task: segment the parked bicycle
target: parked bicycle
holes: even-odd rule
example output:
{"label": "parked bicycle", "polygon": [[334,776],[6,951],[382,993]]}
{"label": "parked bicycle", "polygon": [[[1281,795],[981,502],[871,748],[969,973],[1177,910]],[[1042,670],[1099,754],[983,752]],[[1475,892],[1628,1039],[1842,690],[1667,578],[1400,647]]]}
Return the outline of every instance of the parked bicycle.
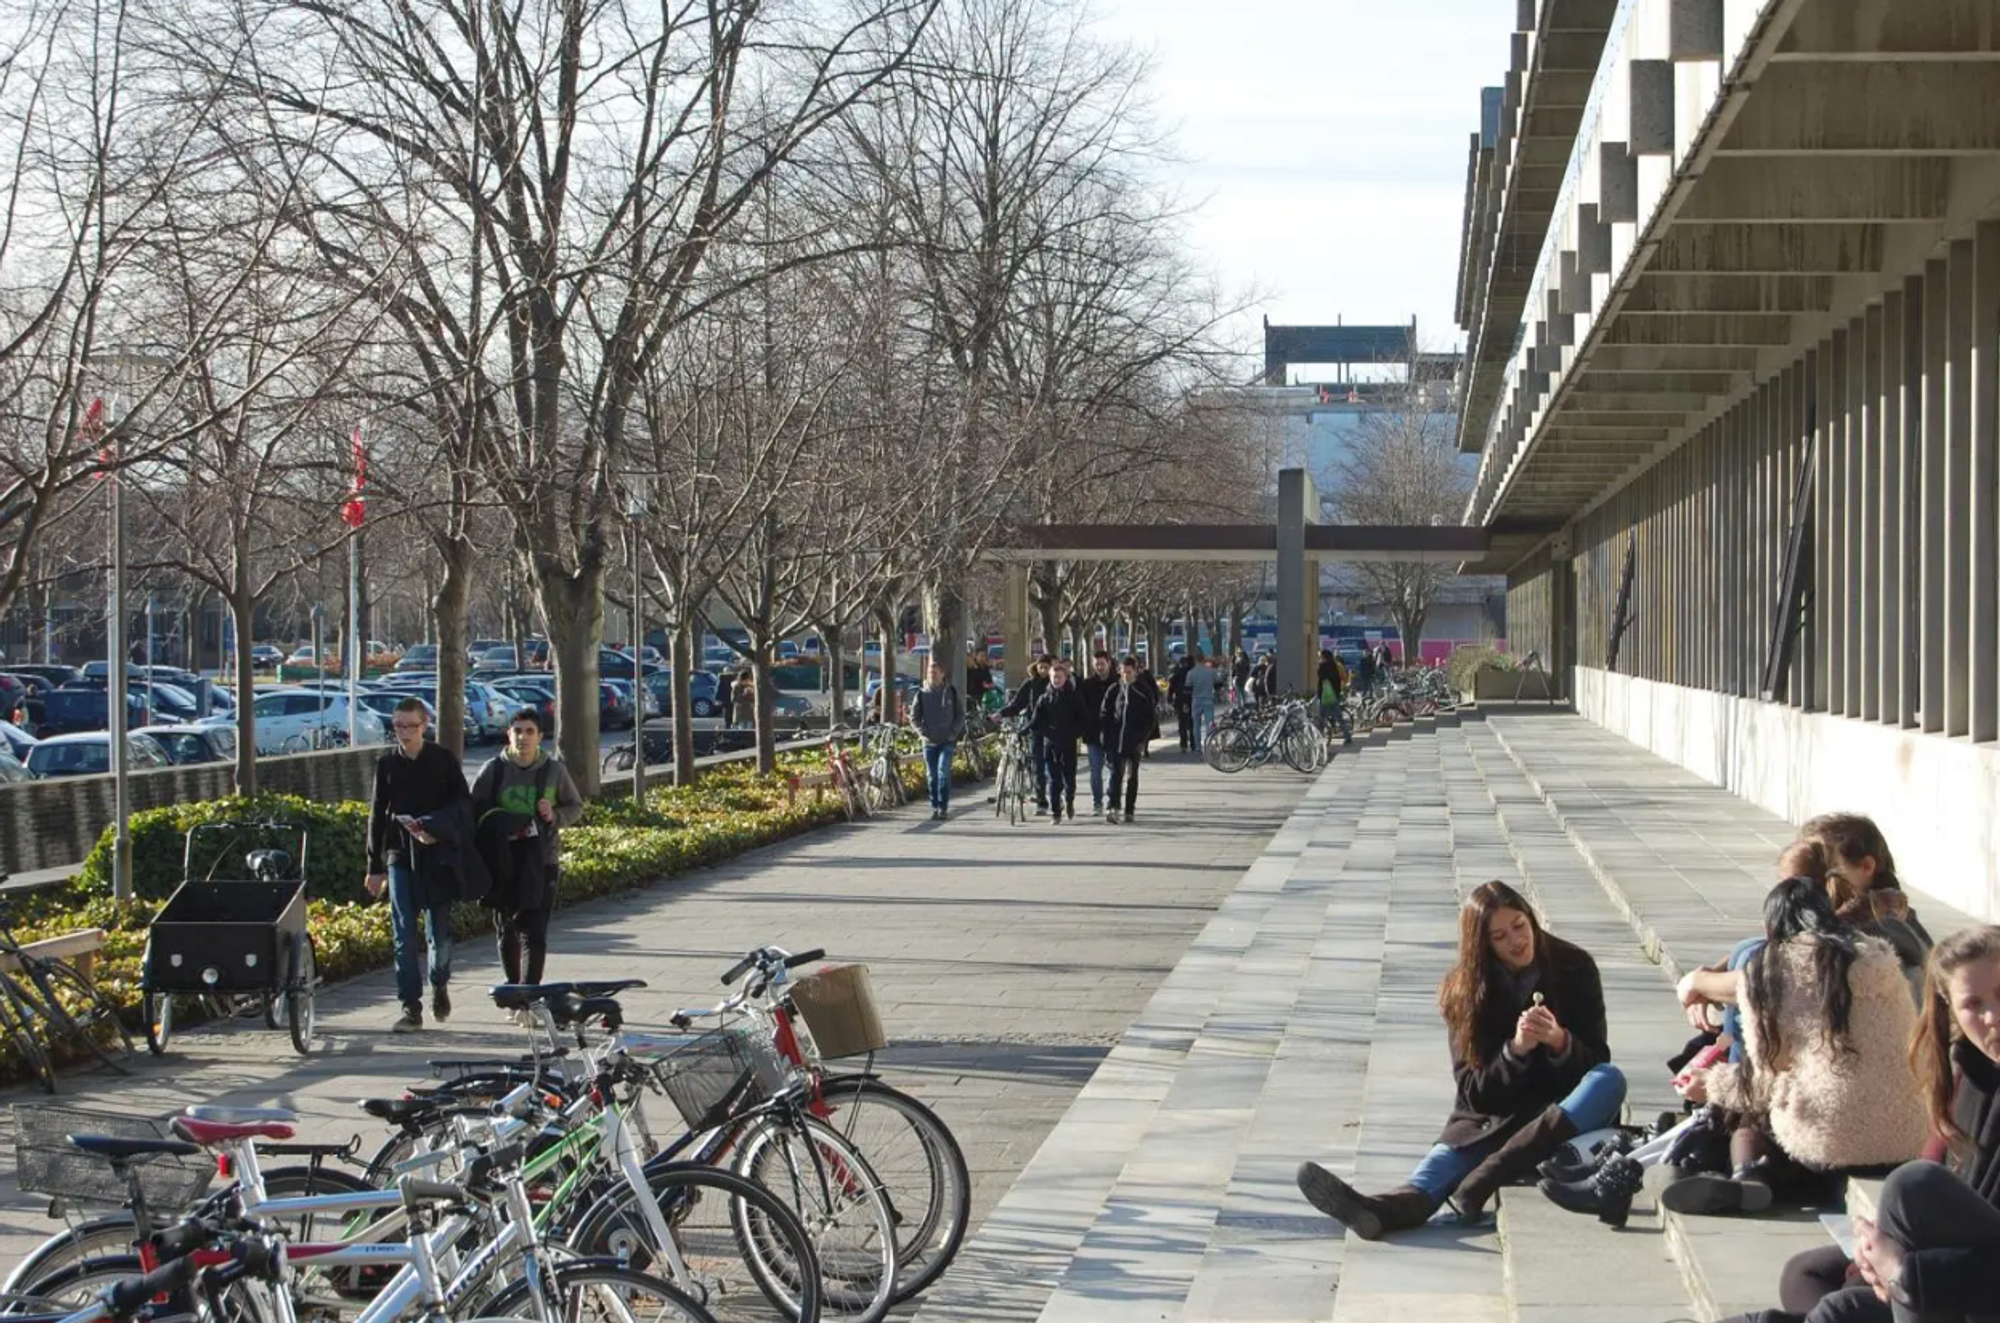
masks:
{"label": "parked bicycle", "polygon": [[[5,907],[0,907],[0,1031],[46,1092],[56,1092],[55,1063],[57,1056],[88,1054],[121,1073],[128,1071],[121,1059],[133,1050],[133,1042],[118,1008],[97,989],[90,978],[69,961],[38,953],[19,942],[8,924]],[[0,873],[0,884],[8,878]]]}

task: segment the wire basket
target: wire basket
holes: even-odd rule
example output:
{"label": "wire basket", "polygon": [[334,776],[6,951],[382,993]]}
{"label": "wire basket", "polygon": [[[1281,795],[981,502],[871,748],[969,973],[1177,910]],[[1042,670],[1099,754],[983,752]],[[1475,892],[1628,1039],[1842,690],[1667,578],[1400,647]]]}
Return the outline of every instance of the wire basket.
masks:
{"label": "wire basket", "polygon": [[721,1028],[693,1037],[682,1047],[656,1063],[654,1068],[667,1095],[691,1130],[708,1130],[721,1123],[735,1106],[753,1106],[782,1091],[790,1083],[790,1073],[769,1042],[740,1029]]}
{"label": "wire basket", "polygon": [[[22,1191],[50,1194],[60,1201],[124,1206],[133,1198],[130,1177],[114,1169],[111,1160],[82,1151],[67,1141],[71,1134],[137,1139],[172,1139],[164,1121],[58,1105],[17,1105],[12,1108],[18,1186]],[[158,1154],[134,1158],[126,1168],[136,1180],[149,1209],[176,1214],[192,1206],[209,1184],[215,1169],[211,1158],[199,1153],[191,1155]]]}

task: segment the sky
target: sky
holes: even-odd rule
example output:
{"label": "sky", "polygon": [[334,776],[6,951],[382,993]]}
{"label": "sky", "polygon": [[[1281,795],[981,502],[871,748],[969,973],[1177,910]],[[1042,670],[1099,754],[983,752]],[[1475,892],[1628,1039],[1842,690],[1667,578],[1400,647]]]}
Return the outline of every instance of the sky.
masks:
{"label": "sky", "polygon": [[1454,305],[1469,137],[1478,125],[1479,89],[1502,81],[1516,9],[1508,0],[1096,0],[1100,33],[1151,52],[1155,105],[1186,163],[1172,172],[1186,199],[1201,204],[1189,230],[1197,249],[1230,289],[1255,291],[1272,322],[1401,324],[1416,315],[1426,349],[1460,345]]}

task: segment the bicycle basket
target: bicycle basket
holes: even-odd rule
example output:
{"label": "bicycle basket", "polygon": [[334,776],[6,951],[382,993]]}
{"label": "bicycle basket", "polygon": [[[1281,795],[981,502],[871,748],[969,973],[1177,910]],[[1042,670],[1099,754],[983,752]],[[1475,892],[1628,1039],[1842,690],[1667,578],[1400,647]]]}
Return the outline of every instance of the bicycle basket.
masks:
{"label": "bicycle basket", "polygon": [[[139,1139],[173,1139],[162,1120],[56,1105],[14,1105],[13,1110],[18,1187],[23,1191],[49,1194],[65,1201],[124,1206],[132,1196],[126,1177],[114,1171],[110,1160],[83,1152],[68,1142],[68,1135],[93,1135]],[[134,1159],[130,1165],[149,1208],[168,1216],[189,1208],[206,1189],[215,1171],[213,1160],[205,1154],[153,1155]]]}
{"label": "bicycle basket", "polygon": [[[768,1041],[761,1041],[742,1029],[722,1028],[698,1035],[672,1054],[654,1064],[658,1079],[688,1126],[695,1131],[711,1129],[725,1119],[732,1103],[752,1106],[787,1088],[791,1075]],[[748,1084],[739,1095],[736,1091],[748,1076]]]}
{"label": "bicycle basket", "polygon": [[803,1019],[821,1058],[834,1059],[877,1052],[888,1046],[884,1027],[872,994],[867,965],[850,965],[827,968],[799,980],[793,985],[792,1000]]}

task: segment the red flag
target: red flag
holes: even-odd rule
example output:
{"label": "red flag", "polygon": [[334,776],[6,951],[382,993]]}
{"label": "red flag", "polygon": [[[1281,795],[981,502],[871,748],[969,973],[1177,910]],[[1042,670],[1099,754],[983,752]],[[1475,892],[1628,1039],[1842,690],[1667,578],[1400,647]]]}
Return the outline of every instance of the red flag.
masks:
{"label": "red flag", "polygon": [[[102,397],[94,397],[83,414],[77,437],[78,445],[85,446],[102,443],[106,436],[105,407]],[[99,444],[98,457],[99,471],[96,476],[101,479],[115,466],[115,454],[111,447]]]}
{"label": "red flag", "polygon": [[361,426],[357,425],[352,434],[351,442],[354,471],[353,483],[349,497],[341,506],[341,517],[350,528],[359,529],[365,521],[365,499],[364,492],[367,461],[367,455]]}

